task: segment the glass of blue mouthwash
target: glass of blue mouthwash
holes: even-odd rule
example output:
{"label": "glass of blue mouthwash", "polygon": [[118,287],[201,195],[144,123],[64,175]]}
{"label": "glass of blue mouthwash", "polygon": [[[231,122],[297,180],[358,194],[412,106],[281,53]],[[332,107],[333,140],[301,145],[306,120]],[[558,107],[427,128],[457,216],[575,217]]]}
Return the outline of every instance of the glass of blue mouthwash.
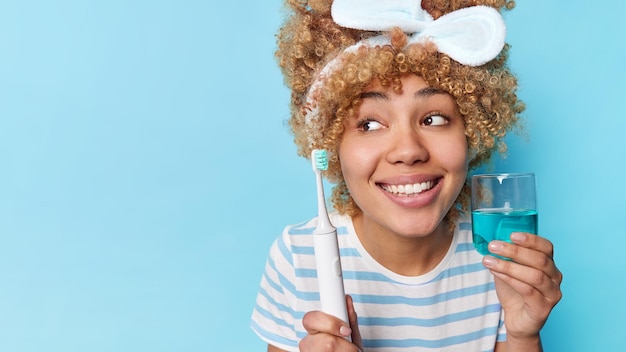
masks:
{"label": "glass of blue mouthwash", "polygon": [[483,255],[491,255],[500,257],[489,252],[488,245],[491,240],[499,240],[511,243],[510,236],[512,232],[522,232],[537,234],[537,220],[538,216],[536,205],[535,174],[531,173],[503,173],[499,174],[479,174],[471,177],[471,199],[473,242],[477,251]]}

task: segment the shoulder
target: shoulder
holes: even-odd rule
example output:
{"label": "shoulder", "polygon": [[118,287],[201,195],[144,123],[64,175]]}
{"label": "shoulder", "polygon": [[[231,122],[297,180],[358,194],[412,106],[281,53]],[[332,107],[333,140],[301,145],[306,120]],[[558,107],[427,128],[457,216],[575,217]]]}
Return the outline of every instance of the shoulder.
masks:
{"label": "shoulder", "polygon": [[[314,238],[313,233],[317,224],[317,217],[295,224],[286,226],[281,235],[277,238],[272,246],[270,253],[271,259],[275,261],[278,266],[282,266],[291,267],[297,270],[300,269],[312,270],[314,267]],[[352,232],[352,223],[350,217],[332,213],[330,217],[333,224],[337,229],[340,248],[345,246],[347,234]]]}
{"label": "shoulder", "polygon": [[[310,245],[312,242],[312,235],[317,225],[318,217],[311,218],[312,219],[295,224],[286,226],[283,231],[282,236],[276,242],[282,242],[286,245],[298,246],[299,245]],[[329,214],[331,222],[337,229],[337,233],[345,233],[353,230],[351,217],[345,215],[341,215],[336,213]]]}
{"label": "shoulder", "polygon": [[[310,258],[314,255],[313,242],[314,240],[313,233],[317,225],[317,216],[308,220],[286,226],[283,230],[281,235],[275,240],[270,251],[272,258],[287,262],[292,266],[297,266],[297,263],[304,258]],[[330,220],[337,229],[338,234],[343,234],[349,232],[352,227],[350,217],[339,215],[333,213]]]}
{"label": "shoulder", "polygon": [[314,219],[309,220],[298,223],[285,226],[280,236],[275,239],[270,250],[270,260],[284,264],[289,264],[289,266],[293,266],[294,260],[294,256],[307,251],[302,248],[311,247],[312,243],[311,235],[315,227],[316,220]]}

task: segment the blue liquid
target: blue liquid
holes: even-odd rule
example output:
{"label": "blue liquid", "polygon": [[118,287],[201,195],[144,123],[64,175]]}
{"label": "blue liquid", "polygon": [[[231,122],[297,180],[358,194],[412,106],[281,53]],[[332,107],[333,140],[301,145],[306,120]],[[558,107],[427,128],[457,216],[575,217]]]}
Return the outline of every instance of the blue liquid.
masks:
{"label": "blue liquid", "polygon": [[472,212],[473,243],[477,251],[483,255],[494,255],[488,251],[488,243],[493,240],[498,240],[511,243],[510,236],[511,232],[525,232],[537,234],[537,223],[538,215],[536,210],[481,209]]}

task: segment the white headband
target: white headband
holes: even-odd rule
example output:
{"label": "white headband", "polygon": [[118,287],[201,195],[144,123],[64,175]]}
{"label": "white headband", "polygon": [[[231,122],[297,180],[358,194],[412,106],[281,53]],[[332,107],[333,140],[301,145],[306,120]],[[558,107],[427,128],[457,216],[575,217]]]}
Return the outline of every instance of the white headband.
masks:
{"label": "white headband", "polygon": [[460,9],[442,16],[436,20],[426,11],[421,8],[421,1],[413,0],[335,0],[332,5],[332,15],[334,22],[343,27],[369,31],[389,31],[395,27],[399,27],[406,33],[412,34],[407,44],[411,44],[429,39],[437,45],[439,51],[448,55],[453,59],[464,65],[479,66],[495,58],[503,48],[505,39],[506,29],[503,19],[499,12],[492,7],[482,6],[476,6]]}
{"label": "white headband", "polygon": [[[428,12],[421,8],[421,0],[334,0],[331,11],[334,22],[343,27],[368,31],[389,31],[397,26],[409,35],[407,45],[428,40],[436,44],[439,52],[446,54],[459,63],[470,66],[479,66],[493,60],[501,51],[505,43],[506,28],[500,13],[492,7],[484,6],[474,6],[453,11],[434,20]],[[341,55],[354,52],[363,46],[376,47],[390,44],[390,39],[383,34],[360,41],[345,49],[342,54],[330,61],[321,71],[312,85],[307,96],[307,104],[306,122],[308,126],[312,119],[318,115],[318,109],[314,101],[314,94],[322,85],[323,79],[339,66]],[[309,142],[313,142],[310,135]]]}

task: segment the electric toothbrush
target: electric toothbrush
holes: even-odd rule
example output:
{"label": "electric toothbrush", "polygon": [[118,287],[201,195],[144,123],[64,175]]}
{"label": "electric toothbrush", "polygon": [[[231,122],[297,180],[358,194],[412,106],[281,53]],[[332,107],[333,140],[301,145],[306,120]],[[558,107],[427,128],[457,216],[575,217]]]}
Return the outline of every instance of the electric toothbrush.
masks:
{"label": "electric toothbrush", "polygon": [[342,273],[336,229],[329,220],[323,188],[322,172],[328,168],[328,154],[326,150],[314,149],[311,154],[311,158],[313,169],[316,175],[317,187],[318,215],[317,226],[313,232],[317,274],[319,285],[319,291],[322,311],[342,319],[345,323],[349,324]]}

